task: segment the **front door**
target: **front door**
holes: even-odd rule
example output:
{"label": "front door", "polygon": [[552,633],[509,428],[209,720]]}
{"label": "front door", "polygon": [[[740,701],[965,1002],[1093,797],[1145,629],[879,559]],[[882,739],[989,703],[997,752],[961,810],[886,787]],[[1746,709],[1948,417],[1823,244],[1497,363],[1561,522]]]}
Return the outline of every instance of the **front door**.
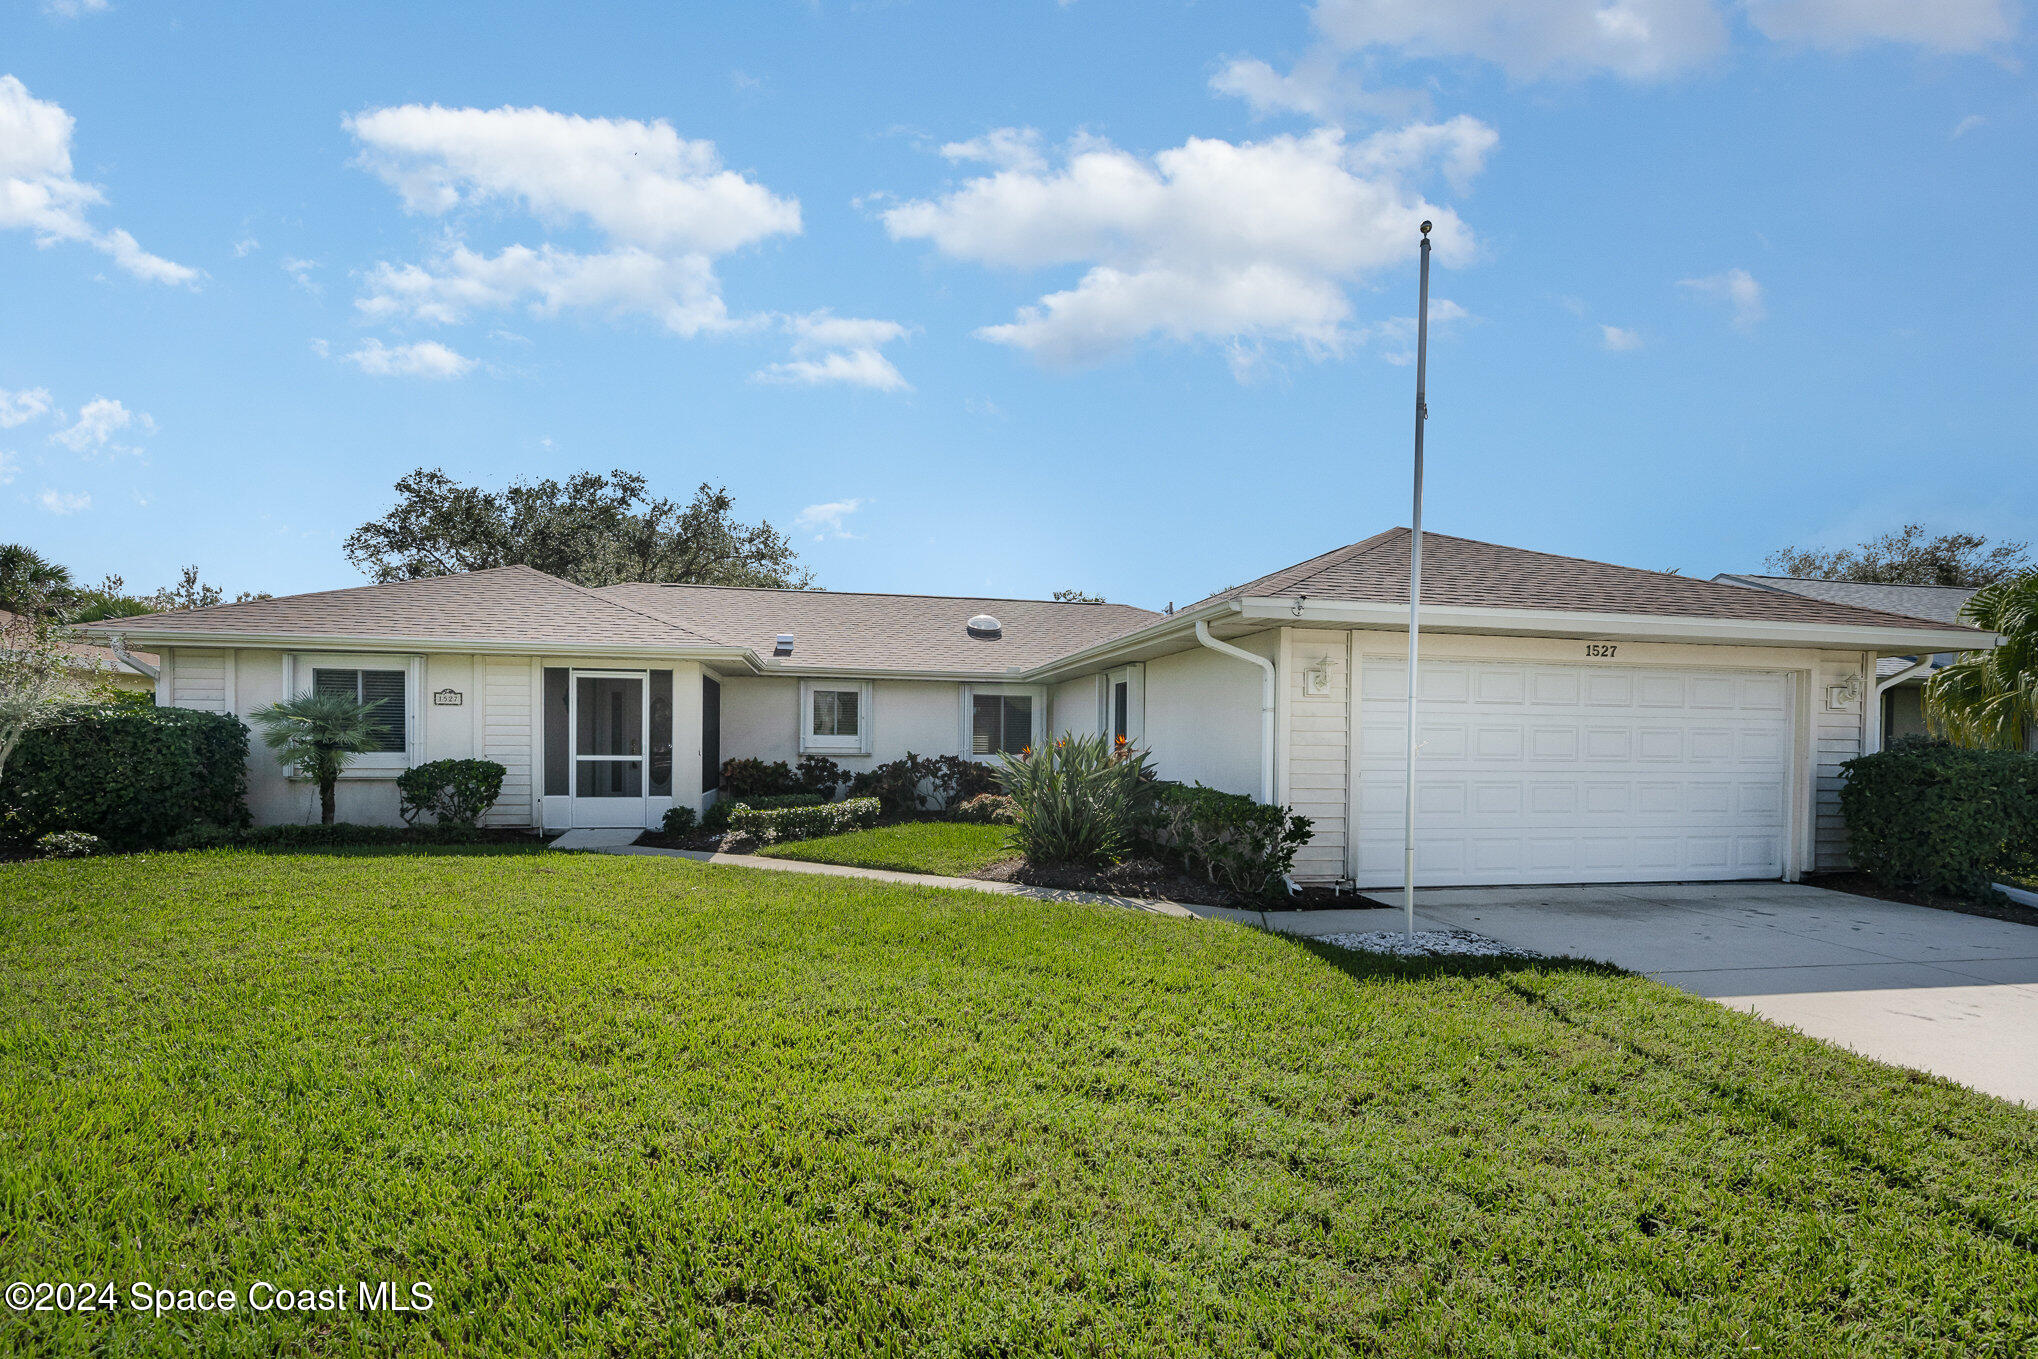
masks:
{"label": "front door", "polygon": [[646,733],[649,727],[646,676],[641,672],[574,671],[571,692],[570,729],[573,735],[571,794],[571,825],[578,827],[644,827],[646,816]]}

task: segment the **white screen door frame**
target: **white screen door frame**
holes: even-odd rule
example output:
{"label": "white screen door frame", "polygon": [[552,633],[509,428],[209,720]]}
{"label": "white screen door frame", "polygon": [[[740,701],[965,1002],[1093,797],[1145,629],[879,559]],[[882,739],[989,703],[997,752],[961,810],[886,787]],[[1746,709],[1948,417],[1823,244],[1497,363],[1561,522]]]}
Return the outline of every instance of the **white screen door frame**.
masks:
{"label": "white screen door frame", "polygon": [[[569,779],[569,824],[575,828],[645,827],[649,773],[650,688],[648,670],[572,669],[568,685]],[[637,729],[634,753],[583,752],[580,705],[583,679],[634,681],[636,691]],[[598,773],[610,766],[622,766],[625,774],[634,766],[635,794],[582,796],[582,774],[591,768]]]}

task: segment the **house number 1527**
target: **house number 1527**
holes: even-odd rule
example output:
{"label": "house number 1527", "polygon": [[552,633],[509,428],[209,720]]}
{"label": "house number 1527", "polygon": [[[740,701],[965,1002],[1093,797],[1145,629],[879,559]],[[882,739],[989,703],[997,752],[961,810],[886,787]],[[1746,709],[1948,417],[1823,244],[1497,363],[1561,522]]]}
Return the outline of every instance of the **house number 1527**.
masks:
{"label": "house number 1527", "polygon": [[1585,644],[1585,655],[1589,658],[1613,658],[1617,651],[1617,644]]}

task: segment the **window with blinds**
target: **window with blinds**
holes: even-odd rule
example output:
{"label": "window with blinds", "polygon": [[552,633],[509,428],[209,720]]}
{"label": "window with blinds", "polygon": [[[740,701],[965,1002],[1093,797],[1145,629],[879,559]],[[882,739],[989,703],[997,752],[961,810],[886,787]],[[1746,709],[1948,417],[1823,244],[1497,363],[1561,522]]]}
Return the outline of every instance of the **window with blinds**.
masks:
{"label": "window with blinds", "polygon": [[401,754],[407,751],[406,673],[400,670],[333,669],[320,667],[313,670],[313,691],[320,694],[343,694],[360,702],[378,704],[368,716],[375,743],[371,748],[375,752]]}
{"label": "window with blinds", "polygon": [[1025,695],[979,695],[972,695],[972,753],[977,756],[1004,753],[1020,754],[1032,745],[1032,698]]}
{"label": "window with blinds", "polygon": [[856,690],[826,690],[818,689],[812,692],[812,723],[809,735],[820,737],[855,738],[859,736],[859,706],[860,692]]}

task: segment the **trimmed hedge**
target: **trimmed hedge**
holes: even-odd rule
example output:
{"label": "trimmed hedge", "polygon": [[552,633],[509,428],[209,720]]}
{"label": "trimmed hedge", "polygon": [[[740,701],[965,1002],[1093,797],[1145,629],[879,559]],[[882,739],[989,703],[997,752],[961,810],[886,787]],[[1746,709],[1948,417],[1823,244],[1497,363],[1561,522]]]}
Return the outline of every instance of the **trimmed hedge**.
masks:
{"label": "trimmed hedge", "polygon": [[819,793],[794,793],[775,796],[758,796],[741,798],[736,801],[743,807],[759,811],[781,810],[791,808],[821,806],[830,800]]}
{"label": "trimmed hedge", "polygon": [[1018,821],[1017,803],[1004,793],[980,793],[956,803],[954,814],[960,820],[979,823],[1013,825]]}
{"label": "trimmed hedge", "polygon": [[418,765],[402,772],[397,779],[401,800],[400,813],[406,824],[415,825],[421,815],[430,815],[437,825],[474,827],[498,799],[507,770],[501,763],[476,759],[443,759]]}
{"label": "trimmed hedge", "polygon": [[1187,871],[1204,873],[1208,880],[1249,897],[1264,898],[1281,896],[1297,850],[1312,837],[1312,820],[1278,806],[1262,804],[1249,797],[1196,785],[1160,784],[1141,838],[1159,853],[1177,859]]}
{"label": "trimmed hedge", "polygon": [[307,849],[360,846],[495,844],[522,838],[513,833],[454,825],[403,827],[338,822],[331,824],[286,824],[251,827],[195,825],[169,838],[160,848],[174,851],[231,848]]}
{"label": "trimmed hedge", "polygon": [[237,717],[185,709],[82,704],[63,706],[28,731],[0,774],[0,839],[25,846],[54,831],[78,831],[97,836],[112,848],[128,848],[159,844],[183,830],[199,824],[246,826],[248,729]]}
{"label": "trimmed hedge", "polygon": [[882,805],[874,798],[852,798],[841,802],[765,810],[739,805],[731,810],[729,822],[731,831],[754,838],[762,845],[788,840],[808,839],[873,826],[878,819]]}
{"label": "trimmed hedge", "polygon": [[1840,802],[1849,832],[1849,851],[1854,864],[1884,887],[1971,899],[1986,897],[1995,878],[2026,860],[2038,846],[2038,757],[2014,752],[1968,749],[1926,738],[1900,738],[1884,751],[1847,761]]}

